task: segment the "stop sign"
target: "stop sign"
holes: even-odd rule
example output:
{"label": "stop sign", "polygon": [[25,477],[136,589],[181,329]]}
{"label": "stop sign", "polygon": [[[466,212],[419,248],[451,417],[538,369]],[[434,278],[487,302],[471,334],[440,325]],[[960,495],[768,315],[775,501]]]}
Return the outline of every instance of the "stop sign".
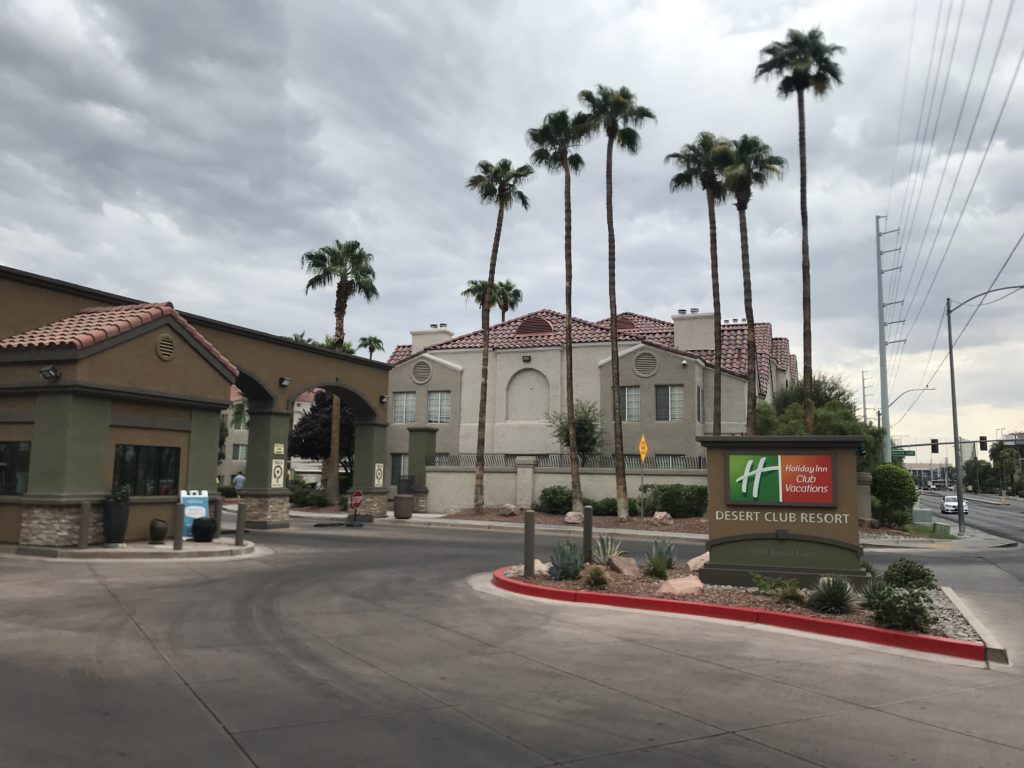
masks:
{"label": "stop sign", "polygon": [[363,494],[361,490],[357,490],[352,494],[351,503],[352,507],[357,510],[359,509],[363,502]]}

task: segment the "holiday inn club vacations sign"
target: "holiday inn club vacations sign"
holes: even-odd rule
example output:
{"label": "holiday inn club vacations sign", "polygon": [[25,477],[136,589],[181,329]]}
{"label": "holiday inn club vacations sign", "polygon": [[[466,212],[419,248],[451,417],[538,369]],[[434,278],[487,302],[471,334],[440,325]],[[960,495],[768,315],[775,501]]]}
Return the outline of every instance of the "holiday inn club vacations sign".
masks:
{"label": "holiday inn club vacations sign", "polygon": [[728,467],[729,475],[729,502],[734,503],[834,506],[833,461],[831,454],[730,454]]}

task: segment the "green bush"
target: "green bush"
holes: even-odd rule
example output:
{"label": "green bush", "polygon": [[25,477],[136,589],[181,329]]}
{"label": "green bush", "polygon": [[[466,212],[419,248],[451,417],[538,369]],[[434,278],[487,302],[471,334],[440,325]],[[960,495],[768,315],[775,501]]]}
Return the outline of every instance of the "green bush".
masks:
{"label": "green bush", "polygon": [[609,582],[608,576],[603,567],[595,564],[588,567],[584,573],[583,580],[583,586],[589,589],[601,589],[607,586]]}
{"label": "green bush", "polygon": [[598,536],[594,541],[592,551],[592,556],[594,564],[606,565],[612,557],[623,554],[623,552],[620,541],[614,537],[610,536]]}
{"label": "green bush", "polygon": [[551,514],[564,514],[571,510],[572,502],[572,494],[571,489],[565,486],[550,486],[541,491],[537,505],[538,511]]}
{"label": "green bush", "polygon": [[657,558],[665,562],[667,568],[671,569],[675,567],[675,560],[674,545],[663,539],[657,539],[652,542],[648,559],[652,559]]}
{"label": "green bush", "polygon": [[809,607],[820,612],[836,614],[848,613],[852,610],[854,601],[854,590],[846,579],[840,577],[827,575],[820,578],[807,601]]}
{"label": "green bush", "polygon": [[[899,466],[892,464],[884,464],[875,468],[872,474],[871,493],[873,497],[873,510],[880,521],[891,520],[894,514],[905,511],[910,514],[917,499],[917,490],[913,479],[909,472]],[[874,503],[877,498],[877,507]]]}
{"label": "green bush", "polygon": [[783,580],[776,595],[780,601],[786,603],[802,604],[804,601],[804,596],[796,579]]}
{"label": "green bush", "polygon": [[217,493],[226,499],[235,499],[238,497],[238,493],[232,485],[218,486]]}
{"label": "green bush", "polygon": [[776,577],[767,577],[751,572],[752,582],[759,593],[776,597],[782,602],[799,604],[804,602],[804,596],[797,581],[793,579],[788,580]]}
{"label": "green bush", "polygon": [[931,599],[924,590],[888,586],[877,596],[873,609],[875,621],[879,626],[890,629],[915,632],[926,632],[934,622],[930,611]]}
{"label": "green bush", "polygon": [[890,586],[911,589],[934,589],[938,585],[933,571],[917,561],[906,558],[900,558],[888,567],[883,576],[884,581]]}
{"label": "green bush", "polygon": [[593,503],[593,514],[596,516],[616,516],[617,512],[617,503],[615,499],[610,497],[606,497]]}
{"label": "green bush", "polygon": [[299,507],[322,507],[328,504],[327,494],[325,490],[306,485],[302,480],[293,480],[289,485],[289,501],[292,506]]}
{"label": "green bush", "polygon": [[695,486],[679,484],[646,486],[648,497],[648,508],[652,511],[666,511],[674,518],[685,517],[702,517],[707,510],[708,494],[706,486]]}
{"label": "green bush", "polygon": [[556,544],[552,551],[548,575],[554,580],[564,580],[577,578],[583,566],[582,555],[579,548],[575,542],[567,540]]}
{"label": "green bush", "polygon": [[901,509],[885,511],[880,509],[876,512],[876,516],[881,526],[903,530],[913,521],[913,510]]}
{"label": "green bush", "polygon": [[863,605],[873,610],[877,607],[885,592],[889,591],[890,587],[882,578],[870,578],[862,587],[860,591]]}
{"label": "green bush", "polygon": [[776,594],[784,581],[780,578],[763,576],[752,571],[751,575],[754,586],[760,594],[771,595]]}
{"label": "green bush", "polygon": [[668,561],[665,555],[661,554],[648,554],[646,560],[643,570],[645,574],[651,577],[663,580],[667,578],[669,565]]}

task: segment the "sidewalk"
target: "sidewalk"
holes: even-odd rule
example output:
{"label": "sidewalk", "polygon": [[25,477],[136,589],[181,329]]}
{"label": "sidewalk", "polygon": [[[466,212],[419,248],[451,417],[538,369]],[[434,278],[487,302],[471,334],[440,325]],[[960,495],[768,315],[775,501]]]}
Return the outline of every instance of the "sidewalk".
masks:
{"label": "sidewalk", "polygon": [[97,560],[169,559],[219,557],[250,555],[256,551],[256,545],[248,540],[241,546],[235,546],[233,537],[222,536],[209,543],[199,543],[189,540],[184,540],[182,550],[174,550],[173,541],[166,541],[160,544],[150,544],[145,541],[135,541],[126,543],[123,547],[107,547],[100,545],[95,545],[85,548],[6,545],[0,546],[0,554],[59,559],[64,560]]}

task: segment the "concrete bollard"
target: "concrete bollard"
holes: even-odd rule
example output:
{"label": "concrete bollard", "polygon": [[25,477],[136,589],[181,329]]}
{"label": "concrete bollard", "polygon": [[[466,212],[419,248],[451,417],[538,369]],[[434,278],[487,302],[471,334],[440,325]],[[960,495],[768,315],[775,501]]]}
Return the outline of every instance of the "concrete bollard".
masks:
{"label": "concrete bollard", "polygon": [[591,563],[593,560],[593,507],[590,505],[584,505],[583,536],[583,559],[585,563]]}
{"label": "concrete bollard", "polygon": [[184,505],[180,503],[175,505],[173,519],[174,544],[173,547],[175,551],[179,551],[183,549],[184,533]]}
{"label": "concrete bollard", "polygon": [[525,514],[524,529],[524,577],[530,578],[534,576],[536,511],[532,510],[526,510]]}
{"label": "concrete bollard", "polygon": [[215,538],[219,538],[222,534],[223,497],[216,497],[211,500],[213,517],[215,522]]}
{"label": "concrete bollard", "polygon": [[246,504],[239,499],[236,520],[235,537],[234,542],[235,546],[244,546],[244,538],[246,515]]}

